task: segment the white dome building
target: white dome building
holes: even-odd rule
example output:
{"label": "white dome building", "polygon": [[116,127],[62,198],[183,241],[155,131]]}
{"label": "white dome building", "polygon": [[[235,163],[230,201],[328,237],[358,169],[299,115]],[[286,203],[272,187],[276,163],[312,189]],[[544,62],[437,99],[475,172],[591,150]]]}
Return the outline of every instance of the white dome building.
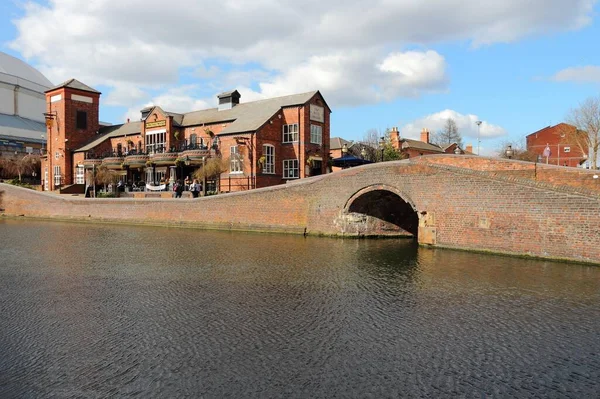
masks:
{"label": "white dome building", "polygon": [[52,83],[37,70],[21,60],[0,51],[0,153],[9,153],[40,152],[37,150],[45,141],[43,137],[46,131],[43,114],[46,108],[45,91],[52,87]]}

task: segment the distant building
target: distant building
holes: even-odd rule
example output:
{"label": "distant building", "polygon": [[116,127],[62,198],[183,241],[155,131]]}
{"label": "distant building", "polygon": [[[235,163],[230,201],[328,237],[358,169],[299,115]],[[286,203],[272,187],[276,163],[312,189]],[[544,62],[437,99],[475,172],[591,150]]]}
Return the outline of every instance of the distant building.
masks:
{"label": "distant building", "polygon": [[565,123],[560,123],[553,126],[548,126],[526,136],[526,141],[527,151],[537,155],[539,162],[545,162],[556,165],[564,166],[577,167],[587,160],[587,153],[581,149],[574,138],[577,131],[576,127]]}
{"label": "distant building", "polygon": [[69,185],[89,183],[86,171],[91,171],[102,165],[120,175],[125,184],[142,182],[153,188],[183,180],[211,158],[223,158],[228,170],[220,175],[219,191],[228,192],[271,186],[292,180],[325,173],[329,155],[330,109],[319,91],[315,91],[245,103],[240,102],[241,95],[237,90],[219,94],[217,108],[181,113],[170,112],[157,105],[140,110],[140,120],[112,126],[102,126],[98,119],[100,92],[74,79],[46,90],[48,154],[41,164],[47,189],[52,190]]}
{"label": "distant building", "polygon": [[473,155],[472,150],[472,146],[468,145],[464,150],[459,147],[457,143],[453,143],[444,147],[431,143],[431,139],[429,130],[425,128],[422,129],[419,140],[405,138],[401,138],[397,127],[393,127],[390,133],[391,144],[396,150],[404,154],[405,158],[411,158],[425,155],[444,154]]}
{"label": "distant building", "polygon": [[44,92],[52,86],[51,82],[38,71],[26,63],[5,53],[0,52],[0,156],[17,156],[29,153],[35,153],[39,154],[45,142],[45,136],[44,113],[46,105]]}

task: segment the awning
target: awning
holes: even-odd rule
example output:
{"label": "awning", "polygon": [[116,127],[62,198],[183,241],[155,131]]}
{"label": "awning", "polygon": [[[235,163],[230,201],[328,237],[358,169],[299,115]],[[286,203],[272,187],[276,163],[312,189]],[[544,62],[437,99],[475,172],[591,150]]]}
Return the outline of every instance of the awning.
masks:
{"label": "awning", "polygon": [[332,165],[336,167],[346,168],[351,167],[359,166],[361,165],[373,163],[372,161],[367,160],[350,155],[346,155],[339,158],[334,158],[332,161]]}

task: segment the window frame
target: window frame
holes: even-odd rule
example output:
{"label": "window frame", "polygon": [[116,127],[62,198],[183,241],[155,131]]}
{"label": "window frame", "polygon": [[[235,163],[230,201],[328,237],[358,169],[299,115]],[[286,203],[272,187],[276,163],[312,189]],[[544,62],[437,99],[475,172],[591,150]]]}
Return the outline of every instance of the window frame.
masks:
{"label": "window frame", "polygon": [[60,165],[54,165],[53,170],[53,178],[54,186],[60,186],[61,184],[61,169]]}
{"label": "window frame", "polygon": [[75,184],[85,184],[85,169],[83,165],[77,165],[76,168],[76,173]]}
{"label": "window frame", "polygon": [[286,124],[282,126],[282,143],[291,143],[298,142],[299,140],[299,125],[298,123],[294,123],[292,124]]}
{"label": "window frame", "polygon": [[[299,179],[299,160],[295,158],[293,159],[287,159],[283,160],[283,179]],[[290,177],[290,171],[296,171],[295,176],[292,174]],[[293,166],[289,167],[291,162]]]}
{"label": "window frame", "polygon": [[263,154],[265,157],[265,161],[262,167],[262,174],[275,174],[275,146],[270,144],[263,144]]}
{"label": "window frame", "polygon": [[243,165],[242,158],[239,152],[239,146],[235,145],[236,146],[230,146],[230,157],[229,161],[230,165],[229,166],[230,171],[228,172],[231,174],[243,174]]}
{"label": "window frame", "polygon": [[[310,143],[313,144],[322,145],[323,131],[323,126],[314,124],[310,124]],[[318,137],[318,142],[317,140],[313,140],[314,137]],[[317,130],[318,132],[314,131]]]}

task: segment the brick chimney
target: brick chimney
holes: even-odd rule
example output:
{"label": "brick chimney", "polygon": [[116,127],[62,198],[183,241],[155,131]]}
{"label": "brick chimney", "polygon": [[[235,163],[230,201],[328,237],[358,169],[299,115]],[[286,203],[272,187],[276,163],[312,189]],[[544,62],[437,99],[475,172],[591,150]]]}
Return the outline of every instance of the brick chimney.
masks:
{"label": "brick chimney", "polygon": [[466,147],[466,152],[473,153],[473,148],[472,144],[468,144]]}
{"label": "brick chimney", "polygon": [[390,133],[390,139],[392,147],[396,149],[400,149],[400,139],[399,132],[397,127],[392,127]]}
{"label": "brick chimney", "polygon": [[430,134],[428,130],[429,129],[423,128],[421,132],[421,141],[427,143],[429,143],[430,138]]}

